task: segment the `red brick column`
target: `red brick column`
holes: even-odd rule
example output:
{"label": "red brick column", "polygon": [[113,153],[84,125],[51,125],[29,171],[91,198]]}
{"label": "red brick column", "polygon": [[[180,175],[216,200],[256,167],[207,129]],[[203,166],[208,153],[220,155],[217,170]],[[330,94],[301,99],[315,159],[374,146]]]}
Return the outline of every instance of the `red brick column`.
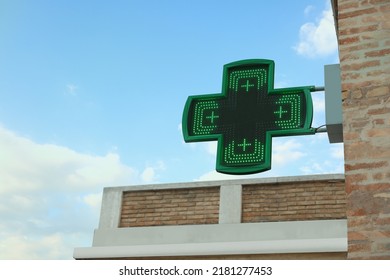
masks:
{"label": "red brick column", "polygon": [[390,2],[386,0],[338,0],[338,32],[343,100],[343,119],[347,202],[348,232],[348,258],[353,259],[390,259]]}

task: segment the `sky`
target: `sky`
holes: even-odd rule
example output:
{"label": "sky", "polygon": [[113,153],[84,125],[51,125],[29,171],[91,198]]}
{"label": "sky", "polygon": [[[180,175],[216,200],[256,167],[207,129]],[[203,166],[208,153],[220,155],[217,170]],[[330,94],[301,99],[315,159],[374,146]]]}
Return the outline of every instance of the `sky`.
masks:
{"label": "sky", "polygon": [[[275,88],[313,85],[324,86],[323,65],[338,63],[337,43],[330,2],[325,0],[269,1],[247,0],[238,1],[120,0],[111,1],[65,0],[0,0],[0,259],[72,259],[74,247],[91,247],[93,231],[98,225],[103,187],[244,178],[249,177],[218,174],[215,170],[217,142],[184,143],[181,129],[181,120],[185,102],[188,96],[221,92],[223,65],[237,60],[258,58],[275,60]],[[343,144],[329,144],[326,133],[307,136],[280,137],[273,139],[272,170],[249,176],[253,178],[338,173],[344,173]],[[314,108],[313,128],[325,124],[324,92],[312,93]]]}

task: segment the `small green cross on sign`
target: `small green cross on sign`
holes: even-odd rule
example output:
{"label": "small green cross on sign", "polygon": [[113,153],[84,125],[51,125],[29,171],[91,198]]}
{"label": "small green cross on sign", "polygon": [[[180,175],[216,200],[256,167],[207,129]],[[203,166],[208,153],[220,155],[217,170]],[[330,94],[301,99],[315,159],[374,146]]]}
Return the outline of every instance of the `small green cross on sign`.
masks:
{"label": "small green cross on sign", "polygon": [[246,147],[249,146],[251,146],[251,143],[247,143],[245,138],[244,138],[242,143],[237,145],[241,147],[242,147],[243,151],[245,152],[246,151]]}
{"label": "small green cross on sign", "polygon": [[279,119],[283,118],[282,117],[283,112],[284,113],[288,113],[288,111],[286,111],[282,110],[282,106],[279,106],[279,110],[274,112],[274,113],[279,115]]}
{"label": "small green cross on sign", "polygon": [[218,115],[214,115],[214,111],[212,111],[211,114],[212,115],[206,116],[206,118],[211,120],[209,121],[213,124],[214,123],[214,119],[219,118],[219,116]]}
{"label": "small green cross on sign", "polygon": [[188,97],[183,114],[183,134],[185,142],[207,141],[214,140],[218,141],[216,171],[231,174],[247,174],[265,171],[271,169],[271,159],[272,137],[282,136],[314,134],[315,130],[311,126],[313,112],[311,96],[310,92],[314,90],[314,86],[309,86],[279,89],[274,89],[274,62],[270,60],[255,59],[239,61],[225,65],[223,73],[222,94],[201,95]]}
{"label": "small green cross on sign", "polygon": [[246,88],[246,92],[248,92],[250,87],[253,87],[255,85],[253,84],[249,84],[249,79],[248,81],[247,79],[246,84],[240,86]]}

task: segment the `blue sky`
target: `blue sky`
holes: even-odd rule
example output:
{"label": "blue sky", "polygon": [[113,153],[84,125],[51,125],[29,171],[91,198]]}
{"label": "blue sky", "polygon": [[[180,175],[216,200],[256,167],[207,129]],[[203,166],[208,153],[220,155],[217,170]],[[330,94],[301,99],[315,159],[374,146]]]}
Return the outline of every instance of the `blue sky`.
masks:
{"label": "blue sky", "polygon": [[[216,142],[208,142],[186,144],[183,140],[180,123],[185,102],[189,95],[221,92],[223,64],[252,57],[275,60],[275,88],[311,85],[323,86],[323,65],[338,63],[337,46],[330,3],[324,0],[274,1],[226,1],[132,0],[127,1],[23,0],[0,0],[0,220],[0,259],[72,259],[73,248],[90,246],[94,229],[98,224],[102,187],[111,186],[239,178],[215,173]],[[325,133],[312,136],[286,137],[273,139],[272,170],[250,177],[264,177],[343,172],[343,149],[341,144],[329,144]],[[325,124],[323,93],[312,93],[315,108],[313,127]]]}

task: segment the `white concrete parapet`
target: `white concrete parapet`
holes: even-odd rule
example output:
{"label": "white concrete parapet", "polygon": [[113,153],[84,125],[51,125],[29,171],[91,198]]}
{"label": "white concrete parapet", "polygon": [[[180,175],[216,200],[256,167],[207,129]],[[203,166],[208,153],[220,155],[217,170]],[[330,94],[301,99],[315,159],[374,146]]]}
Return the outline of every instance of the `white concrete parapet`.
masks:
{"label": "white concrete parapet", "polygon": [[[179,256],[220,255],[251,254],[313,253],[324,252],[347,252],[347,223],[346,219],[333,220],[289,221],[281,222],[241,223],[242,211],[242,188],[246,185],[281,183],[295,183],[313,181],[338,181],[344,179],[344,175],[337,174],[335,175],[325,175],[290,177],[255,179],[201,182],[119,187],[104,188],[99,226],[94,235],[93,246],[89,248],[76,248],[74,252],[74,259],[150,257]],[[123,193],[130,191],[161,190],[168,189],[199,188],[216,187],[220,186],[219,223],[210,225],[188,225],[137,227],[119,228]]]}

